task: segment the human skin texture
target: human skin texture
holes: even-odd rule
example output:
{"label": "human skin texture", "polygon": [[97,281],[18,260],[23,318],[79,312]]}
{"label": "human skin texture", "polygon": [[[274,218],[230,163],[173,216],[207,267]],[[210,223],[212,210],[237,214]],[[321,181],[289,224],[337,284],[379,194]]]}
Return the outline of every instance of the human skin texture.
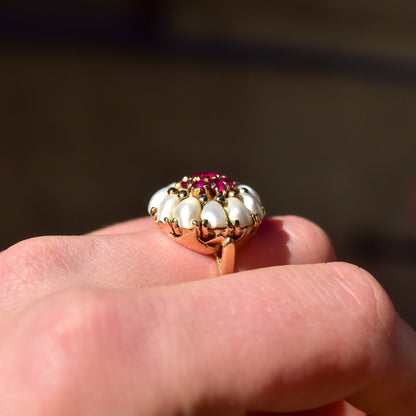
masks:
{"label": "human skin texture", "polygon": [[223,415],[232,416],[278,414],[312,416],[414,416],[416,412],[416,334],[397,314],[386,292],[369,273],[354,265],[337,262],[329,239],[318,226],[302,218],[288,216],[265,219],[257,234],[237,252],[235,274],[219,277],[215,258],[195,253],[169,239],[148,219],[131,220],[82,236],[50,236],[25,240],[0,253],[0,415],[158,415]]}

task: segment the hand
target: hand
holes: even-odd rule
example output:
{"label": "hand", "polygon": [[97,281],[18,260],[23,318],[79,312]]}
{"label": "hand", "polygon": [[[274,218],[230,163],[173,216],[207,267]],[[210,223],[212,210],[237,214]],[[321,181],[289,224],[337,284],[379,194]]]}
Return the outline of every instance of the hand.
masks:
{"label": "hand", "polygon": [[193,252],[170,240],[148,218],[127,222],[85,236],[36,238],[21,242],[0,254],[0,415],[8,415],[235,415],[295,412],[300,415],[337,415],[412,416],[416,414],[416,334],[396,314],[389,298],[372,276],[356,266],[335,262],[332,247],[326,235],[314,224],[298,217],[279,217],[265,220],[255,237],[237,252],[236,274],[217,277],[216,259]]}

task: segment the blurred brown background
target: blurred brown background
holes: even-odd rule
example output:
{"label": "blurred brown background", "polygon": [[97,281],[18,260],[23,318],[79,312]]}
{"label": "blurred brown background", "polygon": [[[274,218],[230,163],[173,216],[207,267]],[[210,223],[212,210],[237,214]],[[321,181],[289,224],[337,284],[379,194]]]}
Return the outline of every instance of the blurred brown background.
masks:
{"label": "blurred brown background", "polygon": [[34,235],[83,233],[111,223],[146,214],[147,200],[154,190],[186,174],[207,170],[218,170],[257,189],[269,214],[291,213],[305,216],[321,224],[332,237],[340,259],[360,264],[374,274],[388,290],[401,314],[416,327],[416,162],[416,2],[399,0],[376,3],[353,0],[299,0],[288,2],[192,1],[91,1],[59,3],[17,1],[0,6],[0,128],[1,218],[0,249]]}

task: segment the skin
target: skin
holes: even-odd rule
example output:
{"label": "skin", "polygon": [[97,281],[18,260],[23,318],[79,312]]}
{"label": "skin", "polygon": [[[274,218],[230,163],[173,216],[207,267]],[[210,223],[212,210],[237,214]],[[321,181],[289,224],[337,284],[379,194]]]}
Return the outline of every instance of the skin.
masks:
{"label": "skin", "polygon": [[302,218],[288,216],[266,219],[253,239],[237,251],[236,273],[218,278],[215,259],[188,250],[165,236],[149,219],[139,219],[112,226],[84,236],[42,237],[23,241],[0,254],[0,415],[6,415],[246,415],[287,414],[309,416],[353,416],[369,414],[375,416],[412,416],[416,414],[416,334],[397,314],[386,292],[369,273],[354,265],[337,262],[329,239],[318,226]]}

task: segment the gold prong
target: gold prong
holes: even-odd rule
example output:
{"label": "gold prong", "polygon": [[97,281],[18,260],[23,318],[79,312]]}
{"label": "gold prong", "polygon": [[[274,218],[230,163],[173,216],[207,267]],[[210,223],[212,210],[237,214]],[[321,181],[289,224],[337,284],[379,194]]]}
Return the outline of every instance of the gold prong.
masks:
{"label": "gold prong", "polygon": [[215,199],[218,202],[222,205],[224,205],[226,201],[226,197],[225,199],[224,195],[220,194],[221,195],[217,195]]}
{"label": "gold prong", "polygon": [[221,275],[233,273],[234,269],[235,257],[235,244],[232,238],[226,238],[223,242],[217,255],[217,260],[219,268],[219,274]]}
{"label": "gold prong", "polygon": [[168,229],[170,229],[170,232],[169,233],[174,236],[175,236],[175,233],[172,225],[172,221],[167,217],[165,217],[163,221],[164,221],[164,223],[168,225]]}
{"label": "gold prong", "polygon": [[[188,186],[189,187],[189,178],[186,176],[184,176],[180,181],[175,184],[175,186],[178,190],[187,190]],[[184,187],[182,184],[184,184],[184,183],[188,185]]]}
{"label": "gold prong", "polygon": [[157,209],[156,207],[152,207],[150,211],[150,214],[153,221],[156,221],[157,219]]}
{"label": "gold prong", "polygon": [[252,226],[250,230],[250,234],[254,234],[257,230],[259,227],[261,223],[260,219],[259,221]]}
{"label": "gold prong", "polygon": [[240,229],[240,233],[238,238],[244,238],[244,237],[247,233],[248,231],[252,229],[252,227],[247,227]]}
{"label": "gold prong", "polygon": [[242,230],[240,227],[240,222],[239,220],[235,220],[234,227],[234,232],[235,238],[239,238],[241,236]]}
{"label": "gold prong", "polygon": [[178,218],[174,217],[170,224],[173,232],[175,236],[179,236],[178,237],[182,235],[182,231],[180,227],[179,228]]}
{"label": "gold prong", "polygon": [[197,220],[193,220],[192,223],[193,227],[190,230],[191,234],[193,234],[195,239],[198,240],[200,237],[201,232],[200,229],[200,224]]}
{"label": "gold prong", "polygon": [[228,220],[227,222],[227,226],[226,235],[232,237],[234,236],[235,232],[235,228],[231,221]]}
{"label": "gold prong", "polygon": [[191,196],[192,196],[199,199],[201,195],[201,189],[199,188],[192,188],[191,193],[190,191]]}
{"label": "gold prong", "polygon": [[209,220],[205,219],[201,222],[201,231],[202,239],[206,240],[209,236],[208,221]]}
{"label": "gold prong", "polygon": [[208,198],[207,195],[203,194],[201,195],[200,195],[198,199],[199,199],[200,203],[204,205],[208,202]]}
{"label": "gold prong", "polygon": [[187,191],[183,190],[178,193],[179,198],[183,199],[187,197],[188,195]]}
{"label": "gold prong", "polygon": [[198,198],[202,195],[204,195],[208,196],[209,191],[208,188],[208,183],[207,183],[205,184],[204,184],[203,188],[193,188],[192,191],[192,196]]}

